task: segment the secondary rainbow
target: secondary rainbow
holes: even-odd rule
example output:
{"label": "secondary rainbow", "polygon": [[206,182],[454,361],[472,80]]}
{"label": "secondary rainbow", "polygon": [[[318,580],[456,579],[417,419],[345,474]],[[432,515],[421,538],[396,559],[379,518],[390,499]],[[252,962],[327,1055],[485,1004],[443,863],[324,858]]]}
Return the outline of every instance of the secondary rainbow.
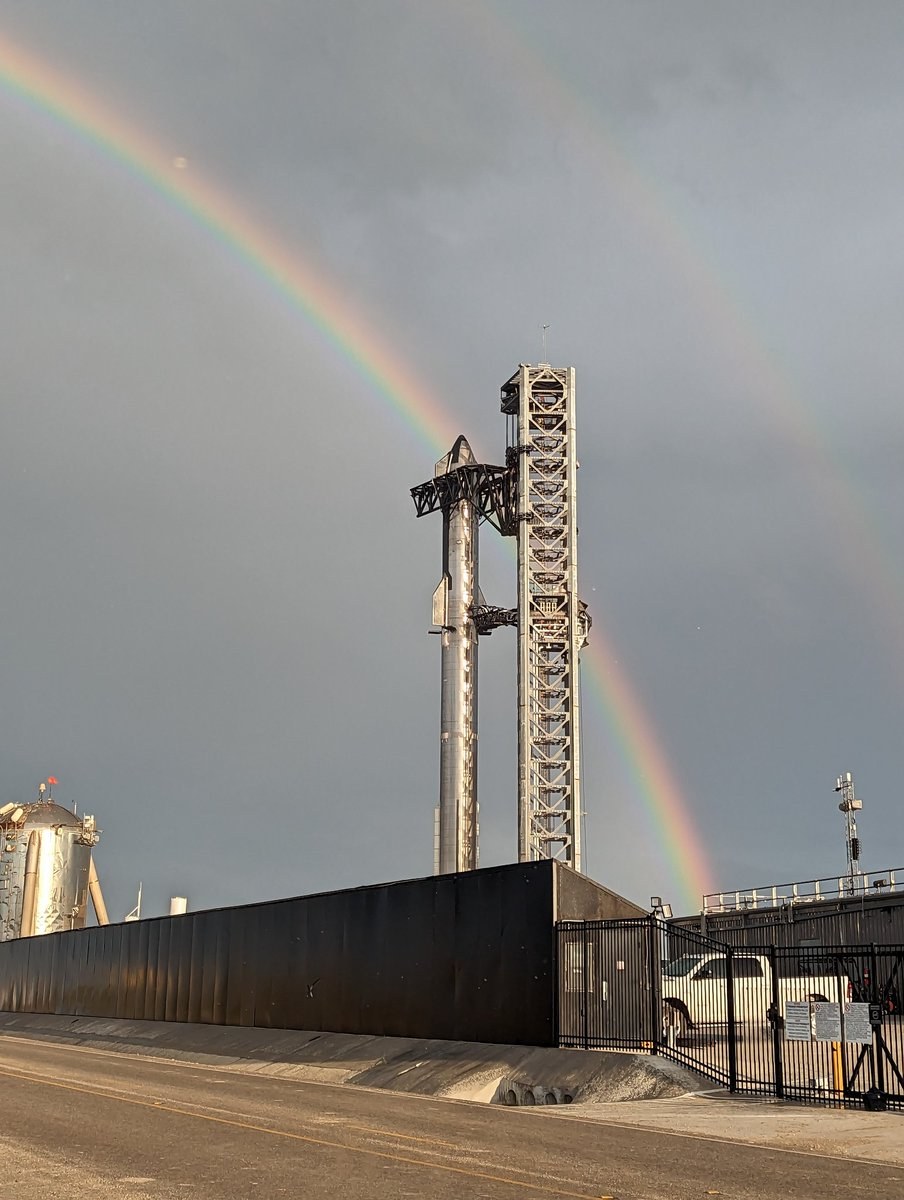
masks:
{"label": "secondary rainbow", "polygon": [[826,423],[795,382],[791,368],[769,346],[770,338],[759,326],[741,295],[739,282],[728,279],[701,231],[695,231],[688,207],[661,179],[651,179],[628,152],[601,110],[577,89],[574,76],[558,66],[553,52],[531,33],[516,5],[504,15],[483,0],[461,0],[458,12],[479,35],[472,40],[483,49],[496,77],[505,71],[510,82],[594,162],[606,191],[620,200],[624,214],[653,239],[698,312],[708,348],[725,356],[740,380],[757,387],[757,399],[786,444],[795,448],[802,491],[819,499],[825,515],[824,527],[845,566],[844,577],[862,587],[862,599],[877,614],[891,639],[900,673],[904,667],[904,567],[896,551],[884,542],[880,516],[868,509],[865,486],[852,476],[850,468],[823,428]]}
{"label": "secondary rainbow", "polygon": [[[459,432],[450,413],[328,277],[262,227],[231,198],[192,171],[183,170],[177,150],[165,148],[117,116],[78,83],[0,34],[0,90],[35,114],[67,128],[85,144],[159,194],[260,277],[304,316],[342,360],[352,365],[374,391],[435,456],[447,450]],[[596,613],[590,662],[591,690],[598,695],[622,756],[661,841],[681,895],[673,898],[691,910],[697,908],[701,894],[712,889],[710,871],[673,771],[625,674],[620,669]]]}

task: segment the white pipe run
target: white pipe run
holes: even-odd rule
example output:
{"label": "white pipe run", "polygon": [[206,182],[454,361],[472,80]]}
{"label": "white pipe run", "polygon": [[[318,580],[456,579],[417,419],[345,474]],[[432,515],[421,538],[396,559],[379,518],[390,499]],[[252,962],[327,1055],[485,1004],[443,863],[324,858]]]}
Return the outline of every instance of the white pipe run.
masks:
{"label": "white pipe run", "polygon": [[36,832],[31,832],[28,840],[25,863],[25,868],[20,936],[29,937],[34,935],[35,927],[37,883],[37,872],[39,852],[39,840]]}
{"label": "white pipe run", "polygon": [[104,926],[109,924],[109,918],[92,854],[90,862],[88,886],[98,925]]}

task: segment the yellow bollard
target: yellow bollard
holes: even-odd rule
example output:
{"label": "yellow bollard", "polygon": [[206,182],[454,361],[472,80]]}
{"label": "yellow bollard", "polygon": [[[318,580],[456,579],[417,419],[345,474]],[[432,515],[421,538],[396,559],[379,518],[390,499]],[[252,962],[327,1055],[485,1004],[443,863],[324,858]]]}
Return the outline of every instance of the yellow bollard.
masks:
{"label": "yellow bollard", "polygon": [[832,1042],[832,1058],[833,1086],[835,1091],[840,1092],[844,1092],[844,1070],[842,1044],[838,1042]]}

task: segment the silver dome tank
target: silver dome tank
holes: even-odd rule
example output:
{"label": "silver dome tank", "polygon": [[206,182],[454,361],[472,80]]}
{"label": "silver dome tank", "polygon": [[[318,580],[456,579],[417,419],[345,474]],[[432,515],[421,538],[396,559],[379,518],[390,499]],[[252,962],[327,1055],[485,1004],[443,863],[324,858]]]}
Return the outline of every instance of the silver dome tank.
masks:
{"label": "silver dome tank", "polygon": [[0,808],[0,941],[84,927],[86,923],[89,874],[92,848],[100,838],[93,816],[81,817],[47,798],[25,805],[8,804]]}

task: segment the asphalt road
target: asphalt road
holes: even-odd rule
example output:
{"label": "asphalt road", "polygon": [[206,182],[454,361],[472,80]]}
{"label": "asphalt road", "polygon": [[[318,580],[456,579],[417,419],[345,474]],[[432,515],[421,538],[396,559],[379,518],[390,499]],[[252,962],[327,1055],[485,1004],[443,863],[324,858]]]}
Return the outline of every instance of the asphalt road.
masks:
{"label": "asphalt road", "polygon": [[0,1196],[18,1200],[171,1198],[189,1196],[198,1200],[243,1200],[253,1196],[385,1200],[406,1197],[456,1198],[611,1197],[615,1200],[685,1200],[716,1195],[744,1200],[789,1196],[801,1200],[851,1200],[857,1196],[893,1200],[904,1196],[904,1169],[582,1120],[578,1108],[566,1118],[540,1109],[509,1109],[325,1084],[225,1073],[219,1070],[0,1036],[0,1086],[2,1093]]}

